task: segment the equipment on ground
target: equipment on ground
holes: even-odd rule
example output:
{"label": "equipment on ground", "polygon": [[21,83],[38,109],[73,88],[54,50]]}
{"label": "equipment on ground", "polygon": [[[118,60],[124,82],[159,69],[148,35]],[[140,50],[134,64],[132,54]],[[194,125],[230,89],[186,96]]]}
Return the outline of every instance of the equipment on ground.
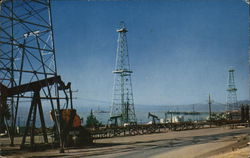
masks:
{"label": "equipment on ground", "polygon": [[150,118],[151,116],[152,120],[152,124],[156,124],[156,120],[159,121],[160,120],[159,117],[149,112],[148,114],[148,118]]}
{"label": "equipment on ground", "polygon": [[[91,134],[86,128],[81,125],[81,119],[78,114],[77,114],[75,109],[61,109],[60,112],[62,120],[62,126],[63,140],[66,147],[75,146],[79,146],[83,145],[92,144],[93,142],[93,138],[92,140]],[[52,120],[55,121],[55,116],[54,114],[59,112],[50,111],[52,112],[50,112]],[[54,136],[56,141],[59,141],[58,136],[56,135]]]}
{"label": "equipment on ground", "polygon": [[116,116],[111,116],[109,120],[111,122],[111,126],[118,126],[118,119],[122,118],[122,115],[118,115]]}

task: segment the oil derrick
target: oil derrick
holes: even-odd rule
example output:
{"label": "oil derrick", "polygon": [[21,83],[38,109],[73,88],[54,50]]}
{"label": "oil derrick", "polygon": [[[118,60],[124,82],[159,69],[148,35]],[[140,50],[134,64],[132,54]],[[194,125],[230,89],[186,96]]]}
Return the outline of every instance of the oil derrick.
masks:
{"label": "oil derrick", "polygon": [[[249,82],[248,80],[249,84],[248,82],[249,86],[248,84],[249,88],[249,98],[248,98],[250,101],[250,42],[248,42],[248,62],[249,66],[248,64],[249,68],[249,73],[248,71],[249,75],[248,73],[249,77]],[[248,29],[248,39],[250,39],[250,16],[248,16],[248,22],[248,26],[249,24]],[[250,7],[250,0],[246,0],[247,5],[248,3],[248,8]],[[249,15],[250,14],[250,10],[248,9],[248,14]]]}
{"label": "oil derrick", "polygon": [[[250,42],[248,42],[248,72],[249,70],[248,75],[248,86],[249,94],[248,98],[250,101]],[[250,39],[250,17],[248,16],[248,26],[249,24],[248,29],[248,36],[249,38],[247,39]],[[250,0],[243,0],[247,3],[248,7],[249,8],[250,2]],[[250,14],[250,10],[248,9],[248,15]]]}
{"label": "oil derrick", "polygon": [[[124,22],[120,22],[120,29],[117,30],[118,34],[118,44],[116,58],[116,66],[114,71],[113,72],[115,76],[114,77],[113,98],[111,112],[110,117],[112,122],[112,118],[119,118],[121,124],[128,123],[135,123],[136,121],[136,117],[134,108],[134,104],[132,86],[131,77],[132,71],[130,68],[129,57],[127,43],[127,39],[126,34],[128,31],[126,27],[125,26]],[[117,116],[122,116],[120,117]]]}
{"label": "oil derrick", "polygon": [[235,84],[234,71],[236,70],[232,69],[229,69],[228,87],[227,92],[228,90],[227,103],[227,111],[237,110],[239,109],[237,101],[237,95],[236,93],[237,89]]}
{"label": "oil derrick", "polygon": [[26,108],[30,106],[27,120],[25,133],[23,137],[22,145],[26,144],[25,143],[26,136],[30,133],[31,140],[30,145],[34,145],[34,131],[36,123],[37,111],[39,112],[42,129],[44,137],[44,142],[48,143],[42,107],[42,103],[46,102],[46,105],[50,105],[55,114],[56,118],[55,124],[57,133],[60,139],[61,147],[63,147],[63,143],[61,133],[62,131],[60,122],[61,118],[60,114],[55,111],[60,111],[60,104],[68,104],[68,99],[64,85],[57,73],[55,53],[51,9],[51,4],[50,0],[1,0],[0,21],[0,98],[1,96],[0,107],[9,106],[11,110],[10,132],[11,140],[11,144],[13,144],[16,131],[16,123],[18,112],[18,107],[25,104]]}

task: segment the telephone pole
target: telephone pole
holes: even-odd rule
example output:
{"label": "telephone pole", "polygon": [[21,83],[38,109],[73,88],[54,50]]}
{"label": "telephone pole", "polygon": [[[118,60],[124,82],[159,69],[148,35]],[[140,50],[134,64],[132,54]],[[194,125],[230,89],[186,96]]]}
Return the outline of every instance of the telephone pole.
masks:
{"label": "telephone pole", "polygon": [[211,117],[211,106],[212,102],[211,97],[209,92],[209,98],[208,102],[209,108],[209,117],[210,127],[211,129],[211,122],[212,124]]}

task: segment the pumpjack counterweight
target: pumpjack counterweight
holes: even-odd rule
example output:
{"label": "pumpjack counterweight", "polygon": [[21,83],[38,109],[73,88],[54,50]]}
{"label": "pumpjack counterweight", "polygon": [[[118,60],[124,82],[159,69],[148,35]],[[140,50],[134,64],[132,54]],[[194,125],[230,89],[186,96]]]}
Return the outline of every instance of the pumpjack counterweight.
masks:
{"label": "pumpjack counterweight", "polygon": [[114,79],[113,96],[112,106],[110,115],[111,121],[112,119],[113,118],[119,118],[121,124],[128,123],[136,123],[136,117],[134,107],[134,103],[132,86],[131,75],[133,72],[130,67],[128,50],[126,33],[128,32],[124,22],[121,22],[120,25],[121,28],[117,30],[118,34],[118,44],[116,58],[116,64],[114,72],[113,70],[114,75]]}

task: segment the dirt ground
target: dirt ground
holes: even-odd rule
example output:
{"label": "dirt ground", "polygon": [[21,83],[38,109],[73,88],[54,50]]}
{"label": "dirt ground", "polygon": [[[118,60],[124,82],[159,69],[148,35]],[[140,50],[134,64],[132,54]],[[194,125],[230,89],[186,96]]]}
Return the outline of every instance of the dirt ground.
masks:
{"label": "dirt ground", "polygon": [[235,151],[225,153],[216,155],[214,156],[208,157],[211,158],[250,158],[250,146],[246,147],[241,149],[239,149]]}
{"label": "dirt ground", "polygon": [[240,135],[232,137],[226,137],[213,141],[202,144],[198,144],[185,146],[181,148],[167,152],[158,154],[158,155],[152,157],[155,158],[176,158],[174,157],[183,158],[194,158],[198,157],[201,158],[205,157],[212,158],[248,158],[249,155],[250,157],[250,147],[245,145],[247,144],[249,140],[249,136],[242,134],[244,135]]}
{"label": "dirt ground", "polygon": [[167,132],[155,134],[143,135],[124,137],[120,137],[96,140],[94,145],[92,146],[82,148],[66,149],[64,153],[59,153],[58,149],[34,152],[14,150],[14,152],[10,152],[4,156],[13,158],[22,157],[34,157],[38,158],[45,157],[66,157],[70,158],[81,157],[89,157],[104,158],[117,157],[121,158],[125,157],[138,158],[142,157],[159,158],[203,158],[207,157],[212,158],[249,158],[250,150],[246,145],[249,141],[250,132],[249,128],[240,128],[236,129],[222,128],[209,128],[207,129],[191,130],[183,131]]}

